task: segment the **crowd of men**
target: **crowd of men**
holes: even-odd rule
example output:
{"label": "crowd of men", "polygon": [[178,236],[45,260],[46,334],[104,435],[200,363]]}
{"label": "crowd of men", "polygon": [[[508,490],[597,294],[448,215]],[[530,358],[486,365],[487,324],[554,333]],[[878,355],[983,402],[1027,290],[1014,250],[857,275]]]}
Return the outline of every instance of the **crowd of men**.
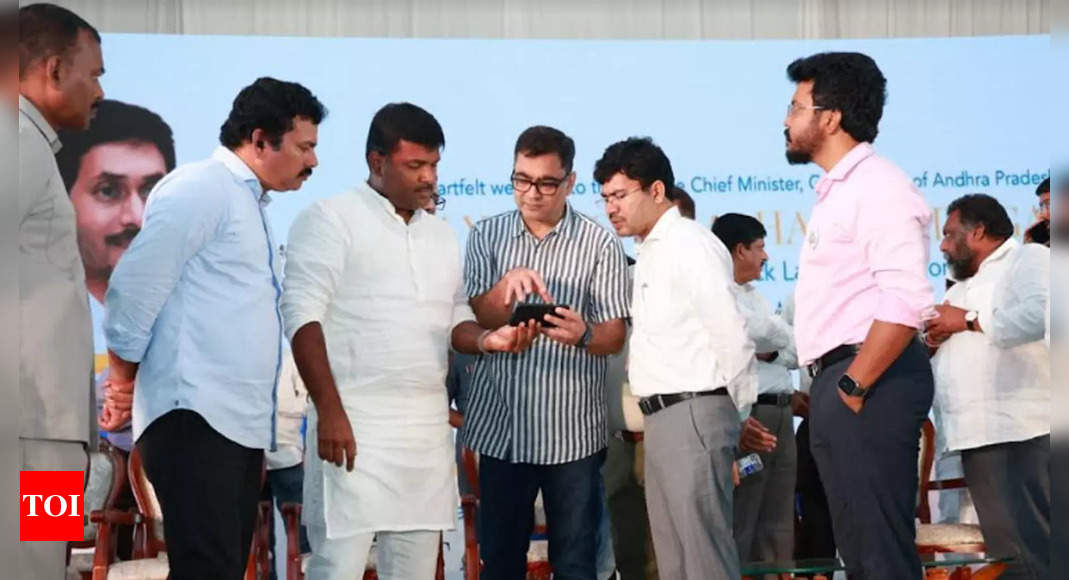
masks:
{"label": "crowd of men", "polygon": [[[111,116],[132,106],[103,100],[101,38],[89,23],[63,8],[39,3],[20,8],[18,64],[22,469],[83,470],[94,405],[111,444],[139,450],[163,512],[171,578],[240,578],[248,558],[266,451],[276,452],[302,420],[279,410],[282,398],[310,397],[304,453],[278,462],[278,489],[293,489],[295,476],[281,474],[303,462],[303,513],[311,552],[306,574],[313,579],[360,577],[374,540],[381,579],[433,578],[443,530],[455,528],[458,498],[452,424],[479,459],[479,543],[485,579],[524,578],[537,496],[542,498],[554,578],[589,580],[617,568],[623,578],[737,579],[745,562],[840,554],[851,578],[919,578],[922,570],[915,542],[919,432],[933,410],[941,451],[959,453],[988,552],[1011,557],[1007,578],[1049,578],[1050,496],[1049,246],[1050,183],[1040,187],[1041,219],[1020,244],[1004,206],[986,194],[965,195],[948,206],[941,247],[955,282],[939,305],[927,278],[932,212],[906,173],[874,150],[887,82],[872,58],[858,53],[820,53],[789,63],[786,76],[795,86],[784,123],[787,162],[821,166],[794,294],[778,314],[755,286],[766,260],[764,227],[756,218],[731,212],[718,217],[711,231],[693,220],[694,202],[678,187],[668,155],[650,138],[627,138],[606,147],[592,170],[611,230],[571,207],[576,143],[559,128],[532,125],[515,140],[511,181],[517,209],[475,222],[463,252],[450,226],[435,214],[444,131],[431,113],[412,103],[388,103],[372,117],[366,141],[367,180],[354,189],[311,204],[295,219],[283,253],[264,211],[273,193],[299,190],[317,166],[318,129],[328,110],[307,87],[264,76],[238,92],[211,157],[176,167],[170,128],[131,135]],[[22,578],[62,576],[64,545],[23,542]],[[104,310],[108,365],[94,389],[89,294]],[[558,306],[541,318],[510,320],[515,305],[530,302]],[[94,112],[114,135],[80,140]],[[741,474],[736,460],[754,452],[763,470]],[[111,154],[140,161],[122,171],[105,169]],[[790,370],[799,369],[808,388],[796,391]],[[635,257],[626,256],[621,238],[637,240]],[[616,566],[600,565],[611,550]]]}

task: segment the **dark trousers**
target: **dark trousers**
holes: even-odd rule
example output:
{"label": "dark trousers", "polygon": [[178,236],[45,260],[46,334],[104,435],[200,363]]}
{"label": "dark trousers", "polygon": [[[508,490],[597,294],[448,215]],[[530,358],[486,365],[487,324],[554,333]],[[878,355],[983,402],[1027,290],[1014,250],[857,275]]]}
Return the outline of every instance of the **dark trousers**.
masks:
{"label": "dark trousers", "polygon": [[256,508],[260,492],[263,461],[263,450],[244,447],[227,439],[208,425],[201,415],[189,410],[174,410],[158,418],[145,430],[137,443],[143,458],[146,474],[154,487],[163,515],[171,580],[201,579],[210,578],[222,580],[242,578],[248,559],[256,518]]}
{"label": "dark trousers", "polygon": [[810,432],[809,419],[805,418],[800,424],[796,433],[797,459],[797,478],[796,483],[798,516],[800,521],[795,542],[795,559],[834,558],[836,553],[834,535],[828,501],[815,460],[810,449]]}
{"label": "dark trousers", "polygon": [[[266,474],[267,478],[261,494],[261,499],[273,502],[276,508],[280,511],[284,503],[303,503],[303,464],[298,464],[290,467],[272,470],[268,470]],[[299,548],[302,554],[311,553],[311,548],[307,536],[306,526],[299,524]],[[275,553],[275,527],[273,520],[269,525],[269,546],[273,564],[279,562],[279,555]],[[276,580],[276,564],[270,567],[270,580]],[[286,558],[284,553],[281,558]]]}
{"label": "dark trousers", "polygon": [[486,456],[481,456],[479,465],[481,554],[485,566],[480,577],[486,580],[522,580],[526,574],[526,556],[534,523],[534,500],[541,489],[546,518],[550,560],[555,580],[594,580],[596,575],[596,554],[595,545],[602,500],[599,493],[600,468],[604,455],[604,451],[583,459],[558,465],[539,465],[509,462]]}
{"label": "dark trousers", "polygon": [[811,388],[811,449],[827,494],[833,524],[835,540],[848,572],[856,580],[905,580],[922,578],[922,571],[915,543],[915,516],[918,488],[918,462],[920,428],[930,409],[934,390],[932,370],[925,348],[914,340],[873,386],[860,413],[856,414],[841,401],[837,383],[853,359],[849,358],[829,367],[816,377]]}
{"label": "dark trousers", "polygon": [[990,445],[961,451],[964,475],[978,516],[987,551],[997,556],[1012,555],[1014,559],[1001,579],[1050,579],[1051,490],[1050,477],[1050,436],[1046,435],[1023,441]]}

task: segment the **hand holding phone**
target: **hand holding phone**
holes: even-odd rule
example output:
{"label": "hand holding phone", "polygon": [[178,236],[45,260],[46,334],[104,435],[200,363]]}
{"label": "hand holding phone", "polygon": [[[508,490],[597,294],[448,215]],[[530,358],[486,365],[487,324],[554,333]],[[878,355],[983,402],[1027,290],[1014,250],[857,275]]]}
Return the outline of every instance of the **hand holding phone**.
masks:
{"label": "hand holding phone", "polygon": [[508,322],[509,326],[518,326],[520,323],[532,320],[541,323],[544,328],[552,328],[556,326],[553,323],[549,322],[545,318],[547,314],[553,314],[557,307],[568,308],[568,305],[535,303],[523,302],[517,302],[513,307],[512,313]]}

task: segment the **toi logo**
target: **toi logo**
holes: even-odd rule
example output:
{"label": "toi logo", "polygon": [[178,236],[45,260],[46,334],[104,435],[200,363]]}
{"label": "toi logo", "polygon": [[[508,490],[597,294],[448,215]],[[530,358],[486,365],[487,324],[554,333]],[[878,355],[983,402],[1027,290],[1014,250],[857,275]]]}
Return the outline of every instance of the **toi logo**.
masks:
{"label": "toi logo", "polygon": [[80,541],[84,539],[84,471],[20,471],[20,541]]}

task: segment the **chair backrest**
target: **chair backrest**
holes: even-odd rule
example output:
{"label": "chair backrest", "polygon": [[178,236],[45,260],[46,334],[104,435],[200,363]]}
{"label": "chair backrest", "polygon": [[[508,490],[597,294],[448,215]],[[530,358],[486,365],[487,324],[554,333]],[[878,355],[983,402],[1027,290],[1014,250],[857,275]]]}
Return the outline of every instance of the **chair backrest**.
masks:
{"label": "chair backrest", "polygon": [[144,557],[155,557],[158,552],[165,551],[165,542],[162,510],[152,484],[145,471],[139,450],[135,447],[130,455],[128,468],[130,483],[139,511],[148,523],[145,530],[148,534],[143,540],[146,551]]}
{"label": "chair backrest", "polygon": [[918,493],[916,514],[921,523],[931,523],[931,514],[929,502],[929,492],[931,488],[931,477],[935,452],[935,437],[934,424],[926,417],[921,427],[920,440],[920,448],[918,456]]}

